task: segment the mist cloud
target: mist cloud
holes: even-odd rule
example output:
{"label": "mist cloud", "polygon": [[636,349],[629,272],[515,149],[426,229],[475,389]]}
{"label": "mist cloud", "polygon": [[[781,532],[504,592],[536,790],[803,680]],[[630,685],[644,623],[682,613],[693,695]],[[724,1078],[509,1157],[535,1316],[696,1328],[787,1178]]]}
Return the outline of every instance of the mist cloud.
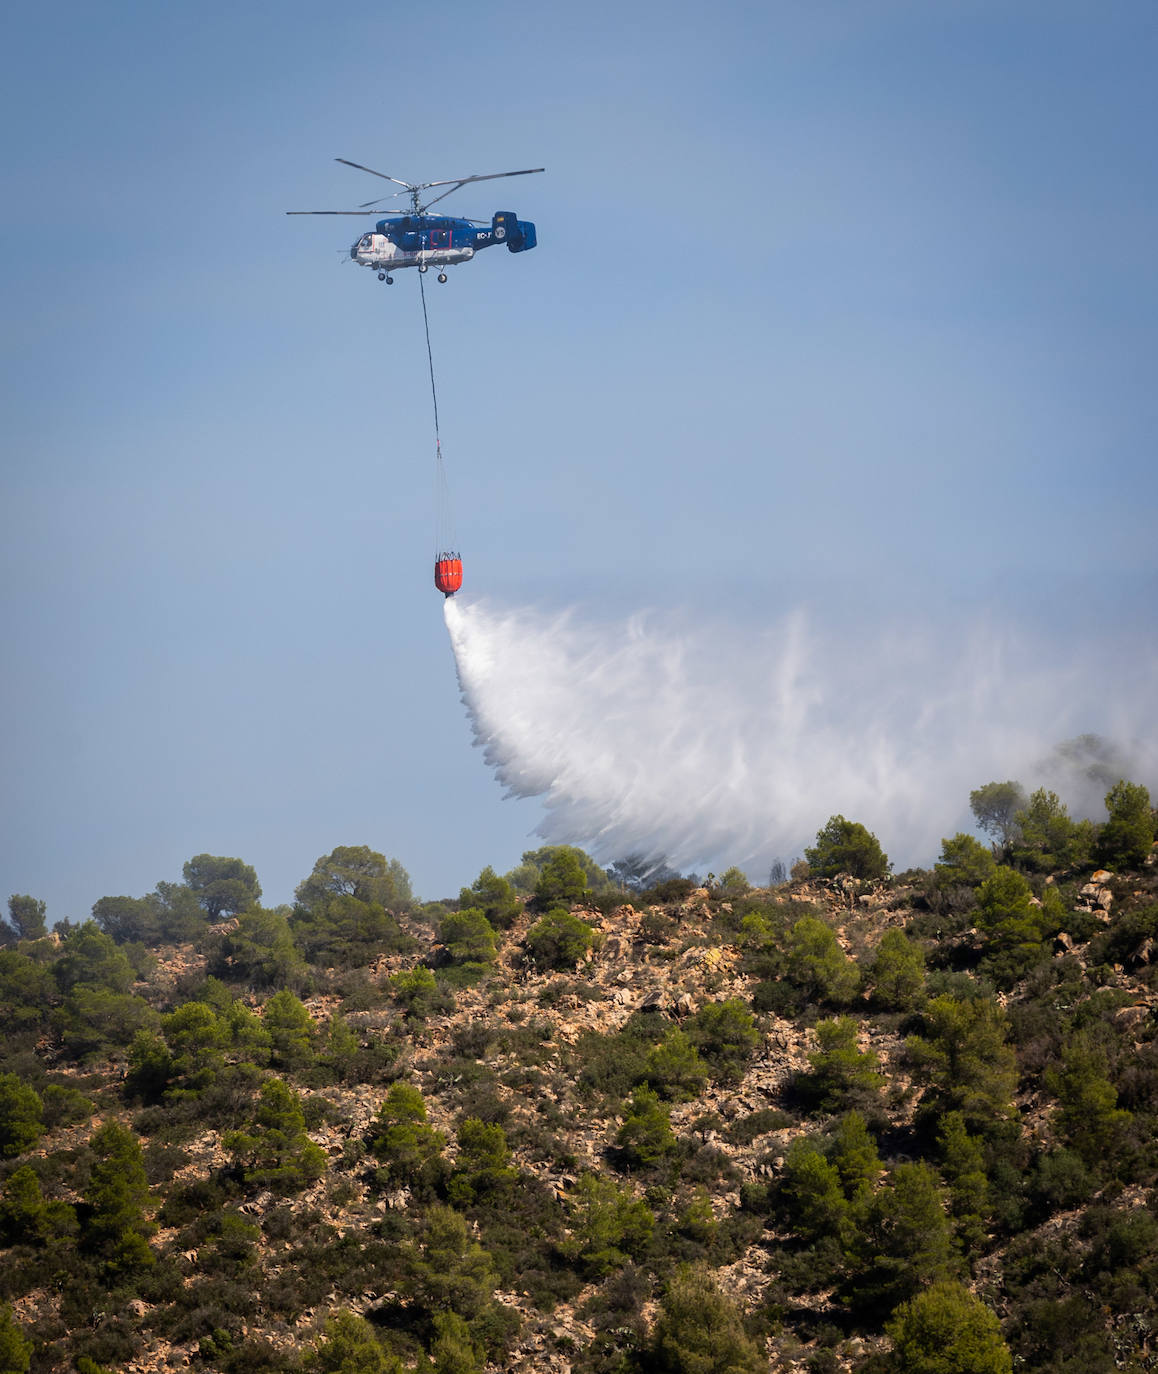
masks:
{"label": "mist cloud", "polygon": [[531,609],[503,609],[457,597],[444,603],[463,696],[483,754],[510,795],[541,798],[547,813],[538,830],[546,840],[579,844],[605,862],[629,854],[661,855],[680,868],[738,864],[759,881],[773,859],[798,856],[830,815],[838,812],[873,829],[897,868],[934,861],[942,837],[971,826],[968,792],[985,782],[1008,778],[1055,787],[1077,808],[1099,816],[1103,788],[1057,754],[1057,743],[1091,731],[1104,737],[1104,753],[1151,787],[1158,771],[1148,705],[1158,700],[1158,665],[1152,660],[1115,680],[992,622],[919,633],[901,627],[856,638],[821,631],[800,611],[767,626],[690,626],[673,617],[646,614],[618,624],[585,623],[575,612],[555,616]]}

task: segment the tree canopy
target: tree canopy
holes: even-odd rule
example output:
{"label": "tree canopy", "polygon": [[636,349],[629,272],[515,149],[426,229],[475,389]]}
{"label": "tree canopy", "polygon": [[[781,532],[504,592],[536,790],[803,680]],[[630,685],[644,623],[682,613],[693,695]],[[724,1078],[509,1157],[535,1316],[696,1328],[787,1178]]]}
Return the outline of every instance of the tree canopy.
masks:
{"label": "tree canopy", "polygon": [[194,894],[209,920],[216,921],[256,905],[261,896],[261,888],[254,869],[238,858],[220,857],[201,853],[188,861],[182,866],[185,883]]}
{"label": "tree canopy", "polygon": [[821,877],[832,877],[843,872],[859,879],[883,878],[889,872],[889,862],[877,839],[863,824],[847,820],[841,815],[837,814],[832,816],[819,832],[814,847],[806,847],[804,853],[812,874]]}

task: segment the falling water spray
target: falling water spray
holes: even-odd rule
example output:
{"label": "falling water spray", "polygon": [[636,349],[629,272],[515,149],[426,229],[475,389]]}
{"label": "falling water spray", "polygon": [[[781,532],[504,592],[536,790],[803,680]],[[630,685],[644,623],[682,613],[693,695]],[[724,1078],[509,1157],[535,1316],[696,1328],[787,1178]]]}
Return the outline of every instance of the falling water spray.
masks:
{"label": "falling water spray", "polygon": [[547,812],[537,830],[547,840],[580,844],[605,862],[630,854],[665,857],[680,868],[736,864],[761,877],[773,859],[796,856],[834,812],[865,823],[876,833],[897,867],[933,861],[942,837],[971,826],[967,795],[986,781],[1014,776],[1033,786],[1058,741],[1090,729],[1110,733],[1133,763],[1134,779],[1152,782],[1158,774],[1158,758],[1144,703],[1158,698],[1156,665],[1134,675],[1132,691],[1108,701],[1104,682],[1018,635],[981,623],[964,637],[956,626],[951,645],[911,632],[879,633],[859,644],[819,634],[799,612],[766,629],[689,626],[673,618],[642,615],[617,625],[586,624],[573,612],[555,616],[528,609],[503,610],[457,597],[444,604],[462,692],[477,743],[509,795],[540,798]]}

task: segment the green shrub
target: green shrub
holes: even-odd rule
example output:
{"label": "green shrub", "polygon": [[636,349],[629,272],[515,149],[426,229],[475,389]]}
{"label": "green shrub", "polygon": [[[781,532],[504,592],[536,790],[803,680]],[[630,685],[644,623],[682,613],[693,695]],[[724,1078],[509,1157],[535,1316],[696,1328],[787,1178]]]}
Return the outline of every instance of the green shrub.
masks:
{"label": "green shrub", "polygon": [[728,1083],[737,1083],[742,1080],[746,1066],[759,1046],[760,1036],[751,1013],[740,998],[732,998],[720,1003],[708,1002],[686,1023],[686,1032],[690,1041],[710,1067],[711,1075],[715,1080]]}
{"label": "green shrub", "polygon": [[330,1317],[325,1326],[324,1336],[306,1367],[321,1374],[402,1374],[403,1366],[397,1358],[387,1353],[378,1339],[373,1326],[363,1318],[349,1311],[341,1311]]}
{"label": "green shrub", "polygon": [[705,1268],[684,1267],[669,1281],[661,1300],[659,1313],[649,1346],[649,1358],[654,1368],[667,1374],[765,1374],[769,1362],[744,1330],[742,1311],[721,1290],[714,1276]]}
{"label": "green shrub", "polygon": [[671,1127],[669,1110],[662,1105],[657,1095],[652,1089],[642,1085],[637,1087],[625,1111],[625,1118],[616,1135],[616,1144],[623,1162],[628,1169],[645,1169],[654,1167],[677,1150],[677,1142]]}
{"label": "green shrub", "polygon": [[959,1264],[942,1193],[934,1170],[924,1162],[898,1164],[885,1185],[869,1199],[863,1221],[858,1227],[852,1250],[858,1266],[847,1288],[848,1297],[857,1310],[876,1316],[911,1298],[923,1286],[935,1280],[955,1277]]}
{"label": "green shrub", "polygon": [[104,1123],[92,1136],[89,1143],[95,1157],[85,1195],[86,1211],[82,1240],[83,1247],[102,1261],[109,1275],[124,1276],[154,1264],[156,1257],[146,1240],[155,1228],[145,1215],[145,1208],[149,1198],[147,1179],[140,1145],[133,1133],[118,1122],[111,1120]]}
{"label": "green shrub", "polygon": [[498,936],[483,911],[476,908],[466,908],[448,914],[442,919],[438,934],[439,941],[444,945],[451,960],[456,963],[490,963],[496,958],[498,950]]}
{"label": "green shrub", "polygon": [[958,832],[954,837],[942,840],[942,853],[934,869],[936,886],[941,889],[957,886],[975,888],[991,876],[996,866],[996,860],[992,852],[968,833]]}
{"label": "green shrub", "polygon": [[11,1307],[0,1307],[0,1374],[24,1374],[29,1368],[34,1347],[32,1342],[24,1336],[22,1327],[15,1319]]}
{"label": "green shrub", "polygon": [[783,961],[784,974],[808,1001],[844,1005],[854,997],[859,987],[859,970],[841,948],[833,931],[822,921],[812,916],[802,916],[788,931]]}
{"label": "green shrub", "polygon": [[526,947],[531,958],[539,968],[571,969],[585,957],[589,950],[600,948],[605,937],[591,926],[562,907],[547,912],[529,931],[526,938]]}
{"label": "green shrub", "polygon": [[902,1305],[885,1328],[895,1345],[891,1367],[898,1374],[1012,1374],[1012,1358],[995,1315],[960,1283],[952,1280],[941,1280]]}
{"label": "green shrub", "polygon": [[853,1018],[846,1016],[818,1023],[816,1030],[818,1049],[809,1053],[810,1075],[801,1079],[798,1086],[808,1101],[819,1111],[828,1112],[871,1104],[878,1098],[884,1083],[877,1055],[870,1049],[862,1051],[858,1048],[859,1025]]}
{"label": "green shrub", "polygon": [[1012,861],[1018,867],[1034,872],[1049,872],[1086,866],[1090,858],[1095,838],[1094,828],[1089,821],[1072,821],[1066,807],[1055,793],[1043,788],[1033,792],[1026,806],[1015,815],[1016,834],[1011,846]]}
{"label": "green shrub", "polygon": [[643,1076],[648,1084],[661,1096],[672,1101],[688,1101],[698,1096],[703,1089],[709,1076],[709,1070],[684,1032],[673,1027],[661,1043],[652,1049],[646,1059]]}
{"label": "green shrub", "polygon": [[655,1216],[646,1204],[610,1179],[586,1172],[579,1180],[572,1194],[571,1234],[559,1248],[566,1258],[578,1266],[584,1278],[589,1281],[602,1278],[615,1269],[622,1267],[630,1258],[640,1258],[648,1249],[655,1227]]}
{"label": "green shrub", "polygon": [[429,1016],[452,1010],[454,1006],[453,994],[440,986],[431,970],[422,965],[417,965],[411,970],[394,974],[389,981],[392,993],[396,1001],[403,1009],[408,1020],[422,1021]]}

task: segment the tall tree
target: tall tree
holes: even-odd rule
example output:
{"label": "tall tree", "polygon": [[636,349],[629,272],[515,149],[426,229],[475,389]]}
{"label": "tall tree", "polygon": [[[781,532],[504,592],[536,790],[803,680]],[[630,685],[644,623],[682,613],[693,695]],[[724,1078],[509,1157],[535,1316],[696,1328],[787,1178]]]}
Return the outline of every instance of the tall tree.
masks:
{"label": "tall tree", "polygon": [[95,1132],[89,1142],[95,1158],[85,1198],[89,1211],[84,1223],[83,1245],[102,1259],[110,1271],[118,1274],[152,1265],[156,1260],[147,1240],[154,1228],[145,1215],[149,1195],[142,1154],[138,1140],[131,1130],[116,1121],[108,1121]]}
{"label": "tall tree", "polygon": [[0,1374],[25,1374],[29,1368],[34,1347],[32,1342],[26,1338],[10,1307],[0,1307]]}
{"label": "tall tree", "polygon": [[948,995],[931,999],[923,1014],[923,1033],[909,1038],[906,1044],[915,1066],[915,1078],[927,1085],[921,1111],[936,1117],[947,1111],[959,1111],[970,1132],[985,1134],[1017,1114],[1011,1098],[1018,1082],[1015,1053],[1007,1044],[1007,1019],[1001,1007],[987,997],[961,1000]]}
{"label": "tall tree", "polygon": [[326,1171],[326,1157],[324,1151],[308,1139],[301,1098],[281,1079],[269,1079],[262,1085],[257,1111],[249,1129],[227,1132],[222,1143],[240,1162],[246,1182],[274,1188],[282,1192],[299,1191]]}
{"label": "tall tree", "polygon": [[872,879],[885,877],[889,870],[889,862],[876,837],[863,824],[846,820],[842,815],[837,814],[832,816],[818,833],[815,846],[805,848],[804,853],[812,874],[823,877],[832,877],[845,872],[855,878]]}
{"label": "tall tree", "polygon": [[35,1089],[23,1082],[17,1074],[0,1073],[0,1156],[9,1157],[18,1155],[32,1148],[44,1132],[42,1100]]}
{"label": "tall tree", "polygon": [[588,889],[587,877],[577,851],[562,847],[545,864],[535,885],[532,905],[539,911],[546,911],[558,904],[568,904],[580,901]]}
{"label": "tall tree", "polygon": [[854,1247],[861,1268],[851,1281],[850,1294],[855,1305],[876,1312],[888,1311],[912,1296],[931,1280],[955,1276],[960,1264],[954,1252],[952,1232],[935,1171],[925,1162],[899,1163],[884,1186],[873,1195]]}
{"label": "tall tree", "polygon": [[46,905],[44,901],[25,894],[12,894],[8,899],[9,923],[19,938],[33,940],[42,938],[46,933]]}
{"label": "tall tree", "polygon": [[195,856],[183,865],[183,874],[186,884],[194,894],[210,921],[219,921],[221,917],[236,914],[255,905],[261,897],[261,889],[254,868],[238,858],[214,856],[204,853]]}
{"label": "tall tree", "polygon": [[256,987],[274,986],[301,988],[307,977],[305,962],[295,944],[286,915],[280,910],[255,908],[241,914],[235,929],[225,932],[209,951],[208,972],[217,976],[245,981]]}
{"label": "tall tree", "polygon": [[295,894],[298,904],[308,909],[326,905],[331,897],[344,895],[353,897],[358,901],[396,911],[405,909],[413,902],[409,876],[397,859],[387,860],[384,855],[364,846],[340,846],[317,860],[311,874],[298,887]]}
{"label": "tall tree", "polygon": [[1156,835],[1156,816],[1152,809],[1148,788],[1121,779],[1106,794],[1105,803],[1109,816],[1098,837],[1097,850],[1099,861],[1104,864],[1136,867],[1141,865],[1150,853]]}
{"label": "tall tree", "polygon": [[1079,866],[1088,860],[1094,838],[1093,826],[1087,821],[1073,821],[1067,808],[1055,792],[1042,788],[1033,793],[1025,807],[1016,813],[1017,836],[1012,845],[1012,858],[1020,867],[1043,872]]}
{"label": "tall tree", "polygon": [[1026,804],[1026,795],[1019,782],[1008,780],[1004,782],[990,782],[970,792],[970,805],[979,828],[990,836],[1003,849],[1007,849],[1017,834],[1017,814]]}
{"label": "tall tree", "polygon": [[494,929],[508,929],[523,909],[509,880],[497,875],[492,867],[486,866],[470,888],[463,888],[460,893],[460,907],[481,910]]}

